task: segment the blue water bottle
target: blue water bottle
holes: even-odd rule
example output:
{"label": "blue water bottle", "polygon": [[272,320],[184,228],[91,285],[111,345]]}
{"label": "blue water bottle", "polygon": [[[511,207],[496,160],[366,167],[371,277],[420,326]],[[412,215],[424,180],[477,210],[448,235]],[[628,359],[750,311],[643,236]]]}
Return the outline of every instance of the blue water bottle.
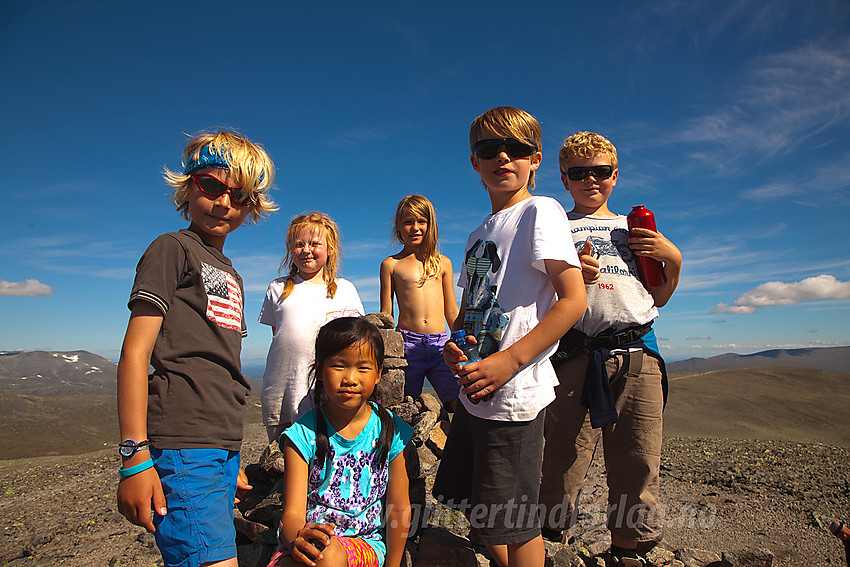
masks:
{"label": "blue water bottle", "polygon": [[[458,363],[462,366],[472,362],[477,362],[481,360],[477,345],[470,343],[466,338],[466,331],[462,330],[452,332],[451,339],[458,347],[461,350],[468,360],[465,362]],[[482,400],[486,401],[492,398],[492,392],[479,399],[475,399],[468,393],[467,397],[473,404],[477,404]]]}

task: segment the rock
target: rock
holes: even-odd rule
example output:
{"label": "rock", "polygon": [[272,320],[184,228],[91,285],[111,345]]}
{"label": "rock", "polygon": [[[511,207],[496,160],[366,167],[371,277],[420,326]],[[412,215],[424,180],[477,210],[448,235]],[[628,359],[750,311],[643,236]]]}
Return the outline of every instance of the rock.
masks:
{"label": "rock", "polygon": [[419,471],[419,476],[425,476],[429,474],[431,470],[437,463],[438,459],[434,454],[427,446],[424,445],[416,448],[416,452],[418,457]]}
{"label": "rock", "polygon": [[735,558],[738,560],[734,567],[772,567],[774,559],[773,553],[767,549],[759,549],[757,550],[749,550],[739,551],[735,553]]}
{"label": "rock", "polygon": [[433,395],[427,392],[422,394],[419,398],[419,402],[421,406],[424,410],[431,411],[435,413],[440,414],[442,410],[442,406],[438,399]]}
{"label": "rock", "polygon": [[420,411],[413,399],[408,397],[400,403],[394,405],[389,409],[403,420],[410,425],[413,426],[418,418]]}
{"label": "rock", "polygon": [[249,509],[242,511],[244,517],[253,522],[264,524],[269,527],[276,527],[278,524],[282,515],[282,503],[281,499],[282,479],[275,485],[275,488],[269,492],[263,500],[257,503]]}
{"label": "rock", "polygon": [[390,369],[385,371],[376,387],[376,394],[378,398],[385,407],[393,406],[402,402],[404,398],[404,372],[399,369]]}
{"label": "rock", "polygon": [[441,458],[445,445],[447,437],[442,428],[440,427],[433,427],[430,432],[430,436],[425,443],[434,453],[436,457]]}
{"label": "rock", "polygon": [[702,550],[684,548],[686,549],[679,549],[674,552],[675,558],[683,563],[687,567],[702,567],[709,564],[721,561],[721,557],[718,554]]}
{"label": "rock", "polygon": [[407,362],[405,358],[391,357],[385,357],[384,362],[384,368],[389,369],[394,369],[403,368],[407,366]]}
{"label": "rock", "polygon": [[414,537],[425,524],[428,516],[428,511],[426,507],[426,500],[427,496],[425,482],[425,478],[418,478],[410,481],[408,492],[411,506],[411,525],[409,537]]}
{"label": "rock", "polygon": [[380,329],[392,329],[395,327],[395,323],[391,315],[380,312],[376,313],[371,313],[362,317]]}
{"label": "rock", "polygon": [[431,431],[436,424],[439,416],[439,414],[430,411],[421,412],[419,419],[414,426],[413,436],[411,441],[416,447],[420,446],[430,437]]}
{"label": "rock", "polygon": [[234,515],[234,523],[237,535],[237,545],[253,543],[259,540],[261,536],[264,532],[271,531],[269,527],[263,524],[251,521],[238,515]]}
{"label": "rock", "polygon": [[252,509],[263,501],[273,492],[279,495],[282,490],[282,484],[280,475],[273,470],[274,474],[269,474],[260,464],[257,463],[246,466],[244,470],[252,489],[241,500],[236,507],[242,512]]}
{"label": "rock", "polygon": [[[554,553],[550,556],[547,554],[547,559],[551,557],[551,564],[555,567],[584,567],[586,562],[574,551],[560,545],[554,545],[552,546]],[[547,544],[547,553],[549,550],[549,546]]]}
{"label": "rock", "polygon": [[587,544],[587,548],[591,555],[596,556],[602,554],[609,549],[610,545],[610,541],[607,536],[609,535],[605,531],[604,535],[605,539],[601,539],[591,542]]}
{"label": "rock", "polygon": [[419,567],[449,567],[473,565],[477,564],[477,559],[471,543],[466,539],[453,534],[444,528],[435,526],[429,526],[422,531],[418,552],[414,566]]}
{"label": "rock", "polygon": [[140,543],[148,549],[153,550],[156,546],[155,538],[153,534],[145,531],[138,534],[135,540]]}
{"label": "rock", "polygon": [[268,563],[276,549],[276,545],[270,545],[262,543],[253,543],[249,545],[243,545],[237,546],[237,559],[239,567],[265,567]]}
{"label": "rock", "polygon": [[645,554],[646,557],[649,562],[656,565],[667,565],[675,559],[675,554],[671,551],[659,545],[654,547]]}
{"label": "rock", "polygon": [[379,331],[384,341],[384,353],[385,357],[393,357],[400,358],[405,357],[403,340],[400,333],[391,329],[380,329]]}
{"label": "rock", "polygon": [[268,472],[272,473],[273,471],[279,474],[283,474],[284,468],[284,459],[276,440],[271,442],[261,455],[259,463],[262,468]]}

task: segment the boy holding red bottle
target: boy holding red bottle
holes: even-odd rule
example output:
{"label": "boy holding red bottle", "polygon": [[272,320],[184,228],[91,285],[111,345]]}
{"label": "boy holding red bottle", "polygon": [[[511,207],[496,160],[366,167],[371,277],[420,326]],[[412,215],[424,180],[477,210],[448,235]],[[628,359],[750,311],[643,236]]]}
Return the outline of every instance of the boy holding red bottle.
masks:
{"label": "boy holding red bottle", "polygon": [[[666,304],[678,284],[682,253],[661,233],[643,228],[628,229],[626,217],[610,211],[607,203],[618,177],[616,149],[610,141],[596,133],[579,132],[566,139],[559,154],[561,179],[576,204],[568,216],[587,291],[588,307],[582,318],[560,341],[558,351],[552,358],[560,384],[556,389],[556,399],[547,409],[545,431],[558,433],[546,441],[540,499],[548,512],[542,533],[547,539],[560,540],[574,509],[598,440],[602,436],[609,486],[608,527],[611,533],[613,564],[629,566],[644,564],[637,551],[650,548],[661,539],[661,519],[658,506],[662,416],[667,387],[664,365],[651,327],[660,307]],[[664,284],[648,288],[640,280],[635,257],[648,257],[663,263]]]}

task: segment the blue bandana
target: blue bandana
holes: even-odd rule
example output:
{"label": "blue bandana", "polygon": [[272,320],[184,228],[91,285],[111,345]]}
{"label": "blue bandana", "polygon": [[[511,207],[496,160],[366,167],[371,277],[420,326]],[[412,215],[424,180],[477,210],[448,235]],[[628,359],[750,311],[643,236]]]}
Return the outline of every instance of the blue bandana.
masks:
{"label": "blue bandana", "polygon": [[198,170],[208,168],[230,169],[230,164],[218,154],[211,150],[210,146],[208,145],[201,149],[197,160],[190,156],[184,168],[184,175],[189,175]]}

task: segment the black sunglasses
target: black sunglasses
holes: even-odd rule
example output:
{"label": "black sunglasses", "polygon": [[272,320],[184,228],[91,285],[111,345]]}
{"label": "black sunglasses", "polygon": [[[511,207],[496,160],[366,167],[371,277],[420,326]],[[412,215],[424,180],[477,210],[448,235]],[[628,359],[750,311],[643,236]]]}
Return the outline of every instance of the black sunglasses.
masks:
{"label": "black sunglasses", "polygon": [[251,191],[247,191],[240,187],[231,187],[225,184],[215,177],[208,174],[196,174],[191,177],[200,191],[212,197],[220,197],[224,192],[229,192],[232,200],[239,205],[247,205],[254,202],[254,193]]}
{"label": "black sunglasses", "polygon": [[611,178],[614,168],[610,165],[596,165],[598,166],[586,167],[572,167],[568,168],[567,175],[570,180],[577,181],[587,179],[591,174],[598,180]]}
{"label": "black sunglasses", "polygon": [[523,141],[512,138],[494,138],[492,139],[483,139],[478,141],[473,145],[472,150],[473,155],[480,159],[493,159],[499,154],[499,150],[504,147],[506,152],[512,159],[525,157],[529,156],[538,151],[538,144],[532,140],[524,137]]}

